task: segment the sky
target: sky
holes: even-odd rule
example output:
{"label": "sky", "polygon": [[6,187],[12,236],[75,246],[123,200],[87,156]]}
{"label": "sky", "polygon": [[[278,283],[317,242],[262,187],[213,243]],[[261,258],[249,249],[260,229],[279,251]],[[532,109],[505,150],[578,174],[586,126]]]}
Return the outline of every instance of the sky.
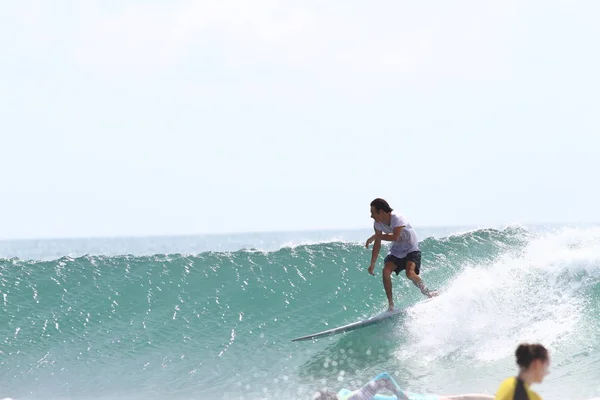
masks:
{"label": "sky", "polygon": [[0,8],[0,239],[63,237],[188,234],[370,228],[369,203],[374,197],[383,197],[415,226],[431,226],[600,221],[600,190],[596,175],[600,168],[600,101],[599,2],[489,0],[427,1],[251,1],[231,0],[206,1],[5,1]]}

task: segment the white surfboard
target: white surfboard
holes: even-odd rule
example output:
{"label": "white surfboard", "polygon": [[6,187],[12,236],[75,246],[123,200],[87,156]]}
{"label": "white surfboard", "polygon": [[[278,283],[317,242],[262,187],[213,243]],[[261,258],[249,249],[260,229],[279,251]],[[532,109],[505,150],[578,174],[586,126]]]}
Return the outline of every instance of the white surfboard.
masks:
{"label": "white surfboard", "polygon": [[359,328],[374,324],[382,321],[386,319],[397,315],[405,311],[402,309],[394,309],[396,310],[382,312],[370,318],[358,321],[345,325],[323,331],[300,337],[291,340],[294,341],[299,341],[308,340],[325,336],[332,335],[353,330]]}
{"label": "white surfboard", "polygon": [[[405,312],[405,309],[394,309],[396,310],[382,312],[372,317],[345,325],[330,329],[304,336],[293,339],[291,341],[302,341],[336,334],[351,331],[355,329],[375,324],[404,312]],[[437,296],[417,302],[414,306],[431,301],[437,297]],[[440,290],[435,290],[439,296]]]}

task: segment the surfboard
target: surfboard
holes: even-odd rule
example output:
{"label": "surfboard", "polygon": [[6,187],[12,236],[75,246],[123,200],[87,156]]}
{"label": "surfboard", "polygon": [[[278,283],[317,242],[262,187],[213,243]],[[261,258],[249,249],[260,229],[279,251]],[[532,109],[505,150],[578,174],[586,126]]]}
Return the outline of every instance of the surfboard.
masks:
{"label": "surfboard", "polygon": [[[350,331],[367,326],[375,324],[405,312],[405,309],[396,309],[392,311],[385,311],[366,319],[361,320],[341,326],[297,338],[292,339],[292,341],[302,341],[341,333]],[[426,303],[434,300],[437,296],[419,301],[414,306]],[[441,290],[437,289],[433,291],[439,296]]]}
{"label": "surfboard", "polygon": [[366,319],[361,320],[341,326],[319,332],[304,336],[292,339],[292,341],[302,341],[336,334],[351,331],[355,329],[375,324],[404,312],[406,310],[400,309],[394,309],[396,310],[382,312],[376,315]]}

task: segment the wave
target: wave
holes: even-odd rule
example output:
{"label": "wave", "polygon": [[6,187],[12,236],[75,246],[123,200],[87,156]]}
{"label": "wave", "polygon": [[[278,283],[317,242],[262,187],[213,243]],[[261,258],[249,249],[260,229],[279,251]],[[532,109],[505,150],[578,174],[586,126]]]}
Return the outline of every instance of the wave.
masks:
{"label": "wave", "polygon": [[[208,396],[249,393],[274,399],[292,386],[301,394],[318,385],[339,383],[340,377],[352,384],[386,369],[412,379],[415,391],[425,391],[435,382],[463,382],[465,391],[479,390],[478,378],[490,363],[510,363],[515,345],[522,340],[543,341],[565,366],[595,356],[587,350],[599,345],[600,277],[600,229],[570,229],[539,234],[517,226],[500,229],[479,229],[422,241],[422,275],[428,286],[442,289],[441,297],[420,305],[421,294],[405,278],[393,278],[396,306],[407,308],[407,315],[395,323],[357,331],[353,335],[332,337],[311,347],[290,342],[291,338],[357,320],[379,311],[387,305],[380,278],[366,273],[371,250],[353,241],[326,241],[285,246],[268,252],[249,248],[235,251],[206,251],[195,255],[177,254],[63,257],[53,260],[0,259],[0,339],[2,343],[0,366],[10,379],[7,394],[18,399],[22,393],[47,394],[49,389],[56,396],[116,392],[120,398],[140,392]],[[456,362],[472,364],[474,371],[456,371]],[[429,370],[427,378],[414,373],[421,369]],[[592,366],[585,374],[594,375]],[[156,376],[162,377],[157,389]]]}

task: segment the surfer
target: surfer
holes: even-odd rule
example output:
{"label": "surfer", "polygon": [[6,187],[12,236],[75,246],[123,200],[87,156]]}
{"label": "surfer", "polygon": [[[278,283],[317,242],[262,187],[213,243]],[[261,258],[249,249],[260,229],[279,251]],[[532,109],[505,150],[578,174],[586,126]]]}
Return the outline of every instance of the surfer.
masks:
{"label": "surfer", "polygon": [[[383,398],[391,400],[495,400],[492,396],[476,394],[471,394],[452,396],[425,395],[402,391],[392,377],[387,372],[382,372],[362,387],[353,391],[346,389],[341,389],[338,393],[327,390],[320,390],[316,392],[312,399],[315,400],[371,400],[377,398]],[[393,392],[396,397],[380,396],[374,397],[383,390],[387,390]]]}
{"label": "surfer", "polygon": [[547,349],[542,344],[533,344],[521,343],[518,347],[515,353],[516,357],[516,362],[519,367],[519,372],[517,376],[510,377],[504,380],[499,387],[496,393],[495,400],[542,400],[538,394],[530,389],[531,383],[541,383],[547,374],[550,361]]}
{"label": "surfer", "polygon": [[376,198],[370,204],[371,217],[374,221],[374,228],[375,234],[368,238],[366,242],[366,249],[372,243],[374,243],[370,265],[367,271],[374,276],[374,269],[379,253],[382,241],[392,241],[388,254],[385,258],[382,275],[384,288],[389,304],[389,312],[394,309],[392,290],[391,272],[395,272],[397,276],[404,269],[406,277],[411,280],[416,287],[420,289],[421,293],[429,297],[437,296],[437,292],[428,290],[420,277],[421,253],[416,233],[405,217],[394,213],[387,201],[381,198]]}

